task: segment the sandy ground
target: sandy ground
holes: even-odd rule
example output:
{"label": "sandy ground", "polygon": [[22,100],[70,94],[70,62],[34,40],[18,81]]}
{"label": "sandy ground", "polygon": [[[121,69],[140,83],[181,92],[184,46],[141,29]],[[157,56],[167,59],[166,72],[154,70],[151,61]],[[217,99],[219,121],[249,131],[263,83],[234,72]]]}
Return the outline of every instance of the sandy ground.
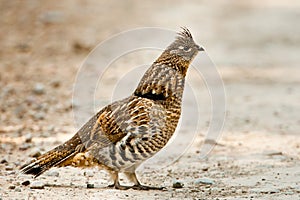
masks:
{"label": "sandy ground", "polygon": [[[0,1],[0,113],[0,199],[191,199],[300,199],[300,86],[300,52],[299,1],[252,1],[247,3],[238,1],[190,1],[186,4],[182,1],[144,1],[142,5],[132,1],[63,1]],[[191,127],[182,127],[178,134],[187,136],[185,141],[192,141],[189,147],[175,163],[173,156],[163,154],[138,171],[138,176],[143,184],[167,187],[164,191],[119,191],[105,188],[109,182],[107,174],[96,169],[82,170],[71,168],[53,169],[34,180],[27,176],[17,176],[18,168],[36,154],[45,152],[72,136],[76,130],[72,106],[73,86],[76,80],[76,75],[84,59],[96,45],[113,35],[125,30],[145,26],[161,27],[176,30],[181,26],[189,27],[198,42],[202,44],[220,72],[226,88],[226,119],[222,134],[213,150],[206,158],[200,159],[201,148],[210,123],[210,99],[205,86],[193,78],[193,74],[188,74],[187,79],[199,88],[201,122],[196,138],[190,138]],[[113,86],[115,80],[133,66],[156,58],[158,54],[152,53],[118,62],[119,66],[128,66],[111,73],[106,83],[108,88]],[[182,110],[194,110],[193,106],[187,98]],[[31,189],[32,184],[44,184],[44,189]],[[174,188],[173,183],[177,181],[183,184],[183,188]],[[94,184],[94,188],[88,190],[87,183]],[[28,186],[21,185],[26,180],[32,183]],[[188,115],[184,115],[182,120],[190,121]],[[99,100],[99,106],[108,102]]]}

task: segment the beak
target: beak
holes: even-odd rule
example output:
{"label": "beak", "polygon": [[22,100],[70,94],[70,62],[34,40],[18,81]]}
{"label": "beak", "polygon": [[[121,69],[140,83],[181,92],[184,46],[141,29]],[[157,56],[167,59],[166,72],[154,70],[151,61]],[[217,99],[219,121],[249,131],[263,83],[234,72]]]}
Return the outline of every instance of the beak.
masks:
{"label": "beak", "polygon": [[197,45],[198,52],[199,51],[205,51],[204,48]]}

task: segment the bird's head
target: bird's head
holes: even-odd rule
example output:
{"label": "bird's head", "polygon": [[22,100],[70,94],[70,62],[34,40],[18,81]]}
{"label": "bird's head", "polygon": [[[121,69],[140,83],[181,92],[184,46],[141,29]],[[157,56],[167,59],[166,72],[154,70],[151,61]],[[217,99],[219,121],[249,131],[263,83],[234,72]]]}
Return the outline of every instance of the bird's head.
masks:
{"label": "bird's head", "polygon": [[171,45],[167,47],[166,52],[170,53],[169,54],[178,56],[185,61],[187,61],[189,64],[197,54],[200,51],[204,51],[204,49],[195,43],[190,32],[187,28],[182,28],[182,31],[178,33],[178,35],[176,39]]}

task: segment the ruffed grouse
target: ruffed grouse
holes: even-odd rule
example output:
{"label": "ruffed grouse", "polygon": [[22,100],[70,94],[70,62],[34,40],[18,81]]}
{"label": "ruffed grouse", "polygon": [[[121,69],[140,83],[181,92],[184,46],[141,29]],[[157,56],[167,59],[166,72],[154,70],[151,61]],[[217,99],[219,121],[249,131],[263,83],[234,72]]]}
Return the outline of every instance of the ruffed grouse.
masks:
{"label": "ruffed grouse", "polygon": [[[179,120],[181,112],[181,105],[186,73],[191,62],[198,52],[205,50],[195,43],[188,29],[185,28],[179,33],[176,39],[149,68],[144,75],[133,94],[126,98],[112,103],[101,110],[86,123],[70,140],[48,152],[42,155],[36,160],[26,165],[21,168],[21,173],[30,174],[38,176],[52,167],[74,166],[75,167],[92,167],[96,166],[109,172],[114,182],[111,186],[117,189],[125,189],[129,188],[145,190],[150,189],[162,189],[159,187],[143,186],[137,179],[135,171],[140,164],[151,157],[164,147],[173,134],[175,130]],[[135,184],[132,186],[123,186],[119,184],[118,173],[123,173]]]}

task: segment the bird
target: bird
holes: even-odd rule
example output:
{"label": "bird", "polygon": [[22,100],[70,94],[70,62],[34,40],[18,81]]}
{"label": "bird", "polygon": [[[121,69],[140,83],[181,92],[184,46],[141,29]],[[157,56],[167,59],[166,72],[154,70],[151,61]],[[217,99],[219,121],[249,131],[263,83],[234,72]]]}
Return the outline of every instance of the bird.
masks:
{"label": "bird", "polygon": [[[147,70],[131,95],[121,100],[116,101],[104,107],[79,129],[73,137],[64,143],[45,153],[29,163],[24,165],[20,169],[20,173],[33,175],[37,177],[46,171],[53,167],[61,167],[70,166],[82,168],[96,167],[100,170],[106,170],[111,176],[113,183],[107,187],[122,190],[131,188],[138,190],[149,190],[164,189],[160,187],[149,186],[141,184],[136,175],[136,169],[145,161],[161,150],[167,143],[172,136],[176,128],[181,115],[182,99],[184,89],[186,73],[191,63],[197,54],[205,49],[195,43],[190,31],[186,28],[182,26],[175,39],[162,53]],[[119,179],[119,173],[124,173],[128,179],[134,185],[130,186],[121,185]]]}

